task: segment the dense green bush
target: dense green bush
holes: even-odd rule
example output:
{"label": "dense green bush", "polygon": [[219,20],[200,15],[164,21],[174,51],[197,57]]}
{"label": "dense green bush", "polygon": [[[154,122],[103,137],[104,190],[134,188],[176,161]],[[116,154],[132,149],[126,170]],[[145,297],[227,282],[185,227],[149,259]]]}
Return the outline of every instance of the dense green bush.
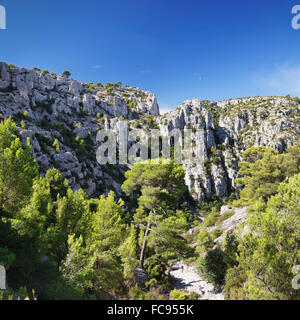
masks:
{"label": "dense green bush", "polygon": [[282,154],[278,154],[278,151],[270,148],[262,147],[253,147],[246,150],[243,154],[243,161],[239,163],[240,168],[239,172],[242,177],[236,180],[237,182],[243,189],[240,194],[240,199],[234,203],[240,205],[250,205],[255,201],[261,198],[265,201],[271,196],[276,194],[278,185],[288,177],[292,176],[300,171],[300,145],[288,148],[286,152]]}
{"label": "dense green bush", "polygon": [[[238,260],[239,266],[239,272],[236,277],[240,278],[243,274],[243,283],[238,285],[242,287],[240,294],[244,295],[246,299],[277,299],[281,300],[300,299],[299,290],[292,289],[292,280],[295,276],[292,271],[293,267],[300,264],[300,253],[299,249],[300,229],[300,208],[299,204],[300,198],[300,174],[297,174],[290,178],[288,182],[281,183],[277,190],[277,194],[271,197],[265,202],[261,199],[254,204],[248,220],[248,231],[243,234],[238,248],[239,252]],[[228,281],[232,282],[237,281],[234,278],[235,271],[231,271]]]}
{"label": "dense green bush", "polygon": [[219,248],[218,248],[211,250],[206,253],[203,255],[197,260],[196,267],[200,275],[208,281],[215,284],[223,284],[224,282],[225,277],[227,268],[227,265],[224,260],[224,255],[223,251]]}

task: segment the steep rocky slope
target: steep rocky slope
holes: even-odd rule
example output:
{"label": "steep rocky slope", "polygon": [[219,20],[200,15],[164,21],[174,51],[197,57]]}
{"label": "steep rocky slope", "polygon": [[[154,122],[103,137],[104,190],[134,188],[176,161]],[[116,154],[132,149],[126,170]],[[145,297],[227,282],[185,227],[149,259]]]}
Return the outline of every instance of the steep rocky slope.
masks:
{"label": "steep rocky slope", "polygon": [[186,170],[186,182],[195,197],[201,201],[209,198],[213,194],[219,197],[226,197],[236,189],[235,180],[238,175],[238,163],[241,159],[241,153],[246,149],[252,146],[267,146],[277,149],[280,153],[287,147],[300,142],[300,111],[298,98],[282,97],[253,97],[249,98],[233,99],[218,102],[208,101],[203,101],[196,99],[186,101],[174,111],[164,115],[158,119],[161,127],[166,126],[168,131],[177,128],[182,129],[186,127],[199,130],[200,134],[195,132],[194,137],[195,141],[193,151],[195,155],[200,155],[201,161],[192,165],[188,162],[183,164]]}
{"label": "steep rocky slope", "polygon": [[119,83],[105,85],[80,83],[65,76],[59,76],[43,71],[20,68],[0,62],[0,116],[3,120],[11,115],[19,127],[19,131],[23,144],[30,137],[33,148],[33,154],[40,166],[41,171],[45,172],[48,168],[55,167],[67,178],[74,189],[82,187],[92,196],[111,189],[120,189],[120,177],[125,168],[120,168],[121,172],[117,168],[113,169],[108,166],[100,166],[96,160],[96,134],[98,129],[103,128],[108,119],[118,117],[129,119],[138,119],[145,114],[159,115],[159,108],[155,97],[152,93],[143,91],[135,87],[123,86]]}
{"label": "steep rocky slope", "polygon": [[288,146],[299,143],[300,121],[299,99],[287,97],[258,97],[235,99],[217,102],[194,99],[185,101],[175,110],[162,116],[159,115],[159,108],[154,94],[139,89],[135,87],[123,86],[119,83],[101,85],[87,84],[70,79],[66,76],[60,76],[36,69],[30,70],[0,63],[0,115],[2,119],[12,116],[18,126],[19,133],[23,143],[30,137],[33,148],[33,154],[40,166],[42,173],[52,167],[57,167],[75,189],[81,187],[94,197],[113,188],[120,195],[123,172],[129,168],[125,165],[116,166],[108,165],[99,165],[96,159],[96,135],[100,128],[111,128],[117,131],[121,120],[128,119],[129,131],[138,128],[144,129],[144,135],[152,128],[160,129],[163,136],[175,129],[191,128],[194,134],[193,152],[201,157],[199,161],[192,164],[187,161],[182,161],[186,172],[186,182],[193,196],[200,201],[208,199],[213,195],[221,198],[226,197],[236,190],[235,180],[242,151],[248,147],[262,145],[274,147],[281,152]]}

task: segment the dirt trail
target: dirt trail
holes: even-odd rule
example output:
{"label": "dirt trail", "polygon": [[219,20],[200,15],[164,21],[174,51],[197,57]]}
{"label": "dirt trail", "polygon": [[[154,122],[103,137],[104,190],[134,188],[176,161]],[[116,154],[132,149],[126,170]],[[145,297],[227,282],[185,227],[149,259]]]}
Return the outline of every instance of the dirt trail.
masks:
{"label": "dirt trail", "polygon": [[[220,289],[209,283],[201,278],[196,271],[194,266],[188,266],[182,262],[177,262],[171,265],[173,270],[169,273],[176,279],[176,289],[186,290],[190,292],[197,292],[200,296],[199,300],[224,300],[224,296],[220,293]],[[184,267],[184,271],[182,273],[182,266]]]}

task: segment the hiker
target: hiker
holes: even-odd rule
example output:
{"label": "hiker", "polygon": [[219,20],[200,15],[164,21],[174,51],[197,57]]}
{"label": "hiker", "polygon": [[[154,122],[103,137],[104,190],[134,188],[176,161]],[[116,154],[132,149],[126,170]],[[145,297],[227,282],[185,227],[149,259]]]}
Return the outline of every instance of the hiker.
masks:
{"label": "hiker", "polygon": [[182,274],[184,272],[184,268],[183,265],[181,266]]}

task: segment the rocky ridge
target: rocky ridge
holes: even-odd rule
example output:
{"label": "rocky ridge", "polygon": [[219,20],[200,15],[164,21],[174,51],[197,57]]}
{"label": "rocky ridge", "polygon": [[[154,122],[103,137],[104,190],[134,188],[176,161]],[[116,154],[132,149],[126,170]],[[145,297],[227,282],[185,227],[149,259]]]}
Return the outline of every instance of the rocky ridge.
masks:
{"label": "rocky ridge", "polygon": [[300,119],[299,98],[283,97],[251,97],[217,102],[195,99],[185,101],[175,110],[161,116],[155,95],[136,87],[124,86],[120,83],[89,84],[71,79],[67,76],[58,76],[47,71],[30,70],[0,63],[0,118],[4,119],[10,116],[16,121],[21,139],[24,144],[29,136],[33,147],[32,152],[43,174],[48,168],[57,167],[74,189],[82,188],[94,197],[113,189],[120,196],[124,171],[129,168],[124,165],[99,165],[96,159],[97,144],[96,139],[97,132],[103,128],[111,128],[118,130],[120,121],[127,119],[130,131],[137,128],[144,129],[144,135],[151,129],[160,129],[162,135],[168,134],[175,128],[181,129],[188,128],[192,129],[194,135],[193,152],[201,157],[199,161],[192,164],[183,160],[183,166],[186,172],[186,182],[193,196],[200,202],[215,197],[222,198],[239,191],[234,181],[238,176],[238,163],[241,159],[241,152],[251,146],[270,146],[282,152],[288,146],[299,143]]}
{"label": "rocky ridge", "polygon": [[102,192],[106,192],[110,189],[116,189],[120,194],[120,178],[125,168],[112,168],[108,166],[100,166],[96,160],[96,135],[98,130],[107,126],[111,119],[138,119],[145,114],[154,115],[159,115],[159,108],[154,94],[141,90],[137,87],[123,86],[119,83],[109,83],[105,85],[97,84],[88,84],[71,79],[66,76],[58,76],[47,71],[31,70],[0,63],[0,118],[5,119],[10,116],[16,121],[21,139],[24,145],[29,136],[33,147],[32,152],[43,174],[51,167],[57,167],[64,177],[68,179],[71,186],[75,189],[82,187],[90,195],[98,195]]}
{"label": "rocky ridge", "polygon": [[186,182],[191,192],[200,202],[209,199],[213,194],[220,198],[229,196],[233,192],[238,191],[235,180],[238,176],[238,163],[241,159],[241,155],[244,150],[253,146],[266,146],[274,148],[281,152],[289,146],[299,143],[300,131],[300,99],[288,97],[252,97],[226,100],[218,102],[195,99],[185,101],[175,110],[158,118],[159,127],[166,127],[168,132],[175,128],[183,129],[185,127],[195,130],[194,136],[193,153],[202,157],[198,163],[182,162],[186,172]]}

